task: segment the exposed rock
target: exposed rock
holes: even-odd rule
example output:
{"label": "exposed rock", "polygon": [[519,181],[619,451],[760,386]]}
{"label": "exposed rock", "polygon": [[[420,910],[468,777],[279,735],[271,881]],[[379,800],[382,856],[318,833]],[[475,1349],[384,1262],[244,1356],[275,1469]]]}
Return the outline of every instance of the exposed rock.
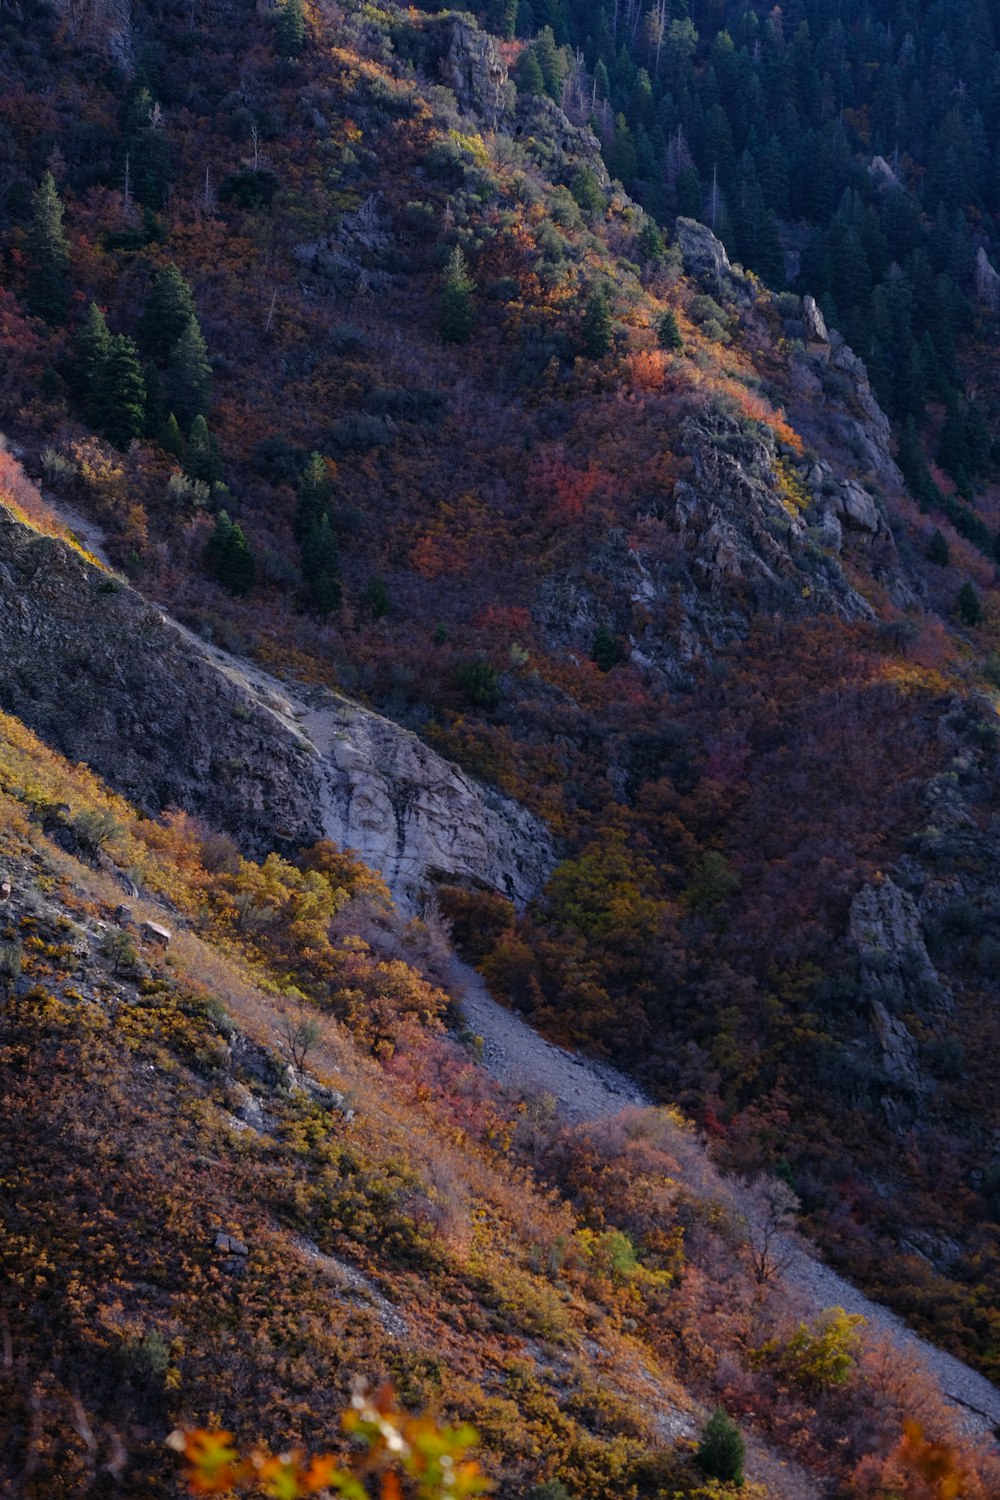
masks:
{"label": "exposed rock", "polygon": [[899,187],[899,180],[894,170],[883,156],[875,155],[869,165],[868,172],[877,190],[887,193]]}
{"label": "exposed rock", "polygon": [[495,40],[489,33],[481,31],[464,16],[451,15],[446,18],[447,42],[439,66],[442,81],[454,92],[461,108],[485,122],[491,129],[496,129],[512,103],[514,91],[509,81],[507,65],[497,51]]}
{"label": "exposed rock", "polygon": [[545,826],[513,801],[477,783],[405,730],[332,691],[284,683],[207,645],[145,602],[134,590],[88,563],[63,543],[37,534],[0,508],[0,645],[5,666],[0,683],[0,706],[19,717],[72,761],[85,761],[139,807],[154,814],[169,806],[184,807],[234,835],[246,851],[259,855],[275,845],[293,850],[327,836],[381,870],[395,895],[408,902],[435,876],[494,887],[523,905],[542,885],[555,858]]}
{"label": "exposed rock", "polygon": [[[690,459],[689,475],[676,483],[669,501],[664,500],[660,548],[628,545],[623,532],[613,530],[589,558],[586,570],[546,581],[535,614],[553,643],[586,654],[598,627],[610,618],[617,633],[628,637],[631,659],[680,681],[693,663],[745,634],[754,615],[779,611],[788,617],[829,611],[846,620],[873,619],[873,609],[847,582],[835,560],[817,552],[814,534],[783,491],[773,452],[764,435],[745,431],[738,421],[720,410],[709,410],[686,420],[676,450]],[[829,523],[839,541],[841,524],[835,515]],[[880,527],[884,525],[870,496],[864,493]]]}
{"label": "exposed rock", "polygon": [[[953,996],[941,981],[927,950],[921,918],[913,897],[887,877],[878,883],[866,885],[854,897],[850,910],[848,935],[860,958],[862,991],[874,1009],[879,1006],[888,1013],[896,1013],[903,1008],[926,1015],[953,1009]],[[885,1031],[888,1023],[879,1019],[875,1029]]]}
{"label": "exposed rock", "polygon": [[837,514],[842,517],[847,526],[874,534],[885,528],[885,524],[874,499],[857,481],[850,480],[835,494],[834,503]]}
{"label": "exposed rock", "polygon": [[682,256],[685,271],[721,302],[748,307],[755,301],[756,294],[753,282],[741,268],[731,265],[725,248],[709,228],[695,219],[679,217],[676,224],[676,240]]}
{"label": "exposed rock", "polygon": [[533,155],[542,167],[557,180],[569,180],[567,174],[580,167],[588,167],[602,188],[610,188],[610,178],[603,160],[600,142],[589,125],[580,126],[571,122],[562,109],[547,97],[526,94],[518,96],[516,114],[512,132]]}
{"label": "exposed rock", "polygon": [[168,929],[150,921],[143,921],[140,926],[140,935],[143,941],[158,947],[165,949],[169,946],[172,935]]}
{"label": "exposed rock", "polygon": [[991,264],[986,249],[980,246],[975,263],[976,293],[978,301],[982,307],[994,313],[1000,310],[1000,276]]}
{"label": "exposed rock", "polygon": [[214,1245],[216,1250],[233,1256],[246,1257],[249,1253],[249,1248],[243,1241],[227,1233],[219,1232],[215,1238]]}
{"label": "exposed rock", "polygon": [[803,296],[802,307],[802,319],[808,341],[813,343],[828,344],[830,340],[825,320],[813,296]]}
{"label": "exposed rock", "polygon": [[917,1089],[920,1083],[916,1042],[905,1024],[897,1017],[892,1016],[880,1001],[872,1001],[871,1016],[872,1025],[881,1048],[883,1067],[886,1074],[895,1084],[911,1089]]}

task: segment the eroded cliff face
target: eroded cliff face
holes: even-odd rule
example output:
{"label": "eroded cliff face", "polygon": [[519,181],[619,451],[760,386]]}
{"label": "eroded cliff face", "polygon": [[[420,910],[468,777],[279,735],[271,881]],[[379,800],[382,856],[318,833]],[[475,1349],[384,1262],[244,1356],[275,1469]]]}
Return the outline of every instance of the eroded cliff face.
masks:
{"label": "eroded cliff face", "polygon": [[411,904],[427,884],[440,877],[492,887],[523,905],[541,886],[554,860],[551,839],[537,819],[509,799],[477,783],[406,731],[330,690],[282,682],[201,642],[115,577],[90,564],[63,543],[32,531],[0,506],[0,703],[72,760],[86,762],[138,806],[154,814],[175,805],[234,835],[245,850],[258,855],[273,847],[295,848],[327,836],[381,871],[396,896]]}

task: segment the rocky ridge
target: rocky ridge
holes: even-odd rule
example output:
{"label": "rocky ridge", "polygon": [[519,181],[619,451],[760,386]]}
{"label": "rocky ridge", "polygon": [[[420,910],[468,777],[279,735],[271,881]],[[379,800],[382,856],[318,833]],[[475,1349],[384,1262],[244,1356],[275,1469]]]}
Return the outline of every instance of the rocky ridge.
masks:
{"label": "rocky ridge", "polygon": [[247,852],[260,855],[273,846],[292,850],[324,837],[351,848],[382,873],[396,897],[411,905],[436,876],[486,886],[524,904],[542,884],[554,859],[551,840],[540,822],[514,802],[475,782],[408,732],[329,689],[283,682],[210,646],[150,605],[121,579],[89,563],[60,540],[39,535],[0,507],[0,641],[5,667],[0,690],[0,707],[20,718],[69,759],[86,762],[136,805],[153,814],[181,806],[234,835]]}

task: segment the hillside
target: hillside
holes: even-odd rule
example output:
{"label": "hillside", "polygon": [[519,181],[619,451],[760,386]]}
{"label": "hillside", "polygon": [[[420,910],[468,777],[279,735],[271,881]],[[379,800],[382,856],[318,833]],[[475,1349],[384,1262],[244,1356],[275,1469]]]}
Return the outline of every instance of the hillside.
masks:
{"label": "hillside", "polygon": [[[582,5],[479,15],[351,4],[104,5],[0,8],[0,424],[0,580],[11,896],[11,1047],[30,1073],[57,1057],[66,1095],[17,1082],[5,1145],[29,1219],[8,1231],[14,1287],[43,1250],[67,1277],[51,1315],[12,1303],[13,1449],[7,1483],[67,1495],[100,1470],[72,1402],[127,1445],[134,1494],[175,1483],[154,1443],[161,1422],[218,1413],[245,1437],[277,1442],[330,1427],[356,1370],[477,1423],[505,1493],[557,1478],[573,1495],[700,1493],[686,1440],[719,1398],[755,1432],[750,1473],[771,1494],[884,1493],[907,1403],[925,1398],[854,1349],[830,1382],[796,1362],[794,1295],[755,1278],[729,1174],[774,1174],[833,1263],[927,1336],[995,1380],[1000,1279],[997,740],[1000,634],[994,544],[992,180],[976,153],[994,84],[965,59],[967,41],[935,7],[911,6],[912,59],[895,5],[790,6],[784,20],[717,4],[612,18]],[[554,1041],[621,1068],[660,1106],[597,1134],[492,1088],[453,1039],[451,941],[502,1000]],[[314,1045],[318,1083],[364,1096],[348,1124],[327,1096],[232,1057],[228,1027],[280,1053],[283,1005],[311,1032],[314,1006],[334,1018]],[[177,935],[136,969],[113,916],[124,894]],[[342,1295],[328,1338],[324,1256],[375,1279],[360,1329]],[[252,1277],[218,1269],[203,1224],[250,1244]],[[109,1236],[75,1266],[65,1201]],[[70,954],[60,933],[110,917],[108,951]],[[375,1325],[421,1310],[392,1360]],[[816,163],[796,166],[790,136],[807,115]],[[895,90],[899,154],[890,143],[877,81]],[[112,1136],[122,1123],[101,1189],[89,1155]],[[171,1223],[182,1245],[165,1271],[156,1246]],[[144,1318],[138,1304],[166,1276],[169,1294]],[[651,185],[640,126],[664,172]],[[836,45],[842,103],[826,87]],[[711,1143],[710,1166],[678,1109]],[[133,1266],[128,1296],[109,1268]]]}

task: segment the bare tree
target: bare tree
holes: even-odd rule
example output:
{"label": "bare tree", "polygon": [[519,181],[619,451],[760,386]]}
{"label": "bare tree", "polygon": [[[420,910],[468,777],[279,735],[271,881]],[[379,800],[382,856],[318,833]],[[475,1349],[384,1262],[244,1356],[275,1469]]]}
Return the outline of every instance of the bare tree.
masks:
{"label": "bare tree", "polygon": [[743,1211],[747,1246],[755,1279],[761,1287],[770,1284],[778,1274],[790,1264],[794,1254],[789,1235],[795,1224],[800,1205],[799,1199],[787,1184],[764,1173],[758,1173],[737,1187],[737,1198]]}

